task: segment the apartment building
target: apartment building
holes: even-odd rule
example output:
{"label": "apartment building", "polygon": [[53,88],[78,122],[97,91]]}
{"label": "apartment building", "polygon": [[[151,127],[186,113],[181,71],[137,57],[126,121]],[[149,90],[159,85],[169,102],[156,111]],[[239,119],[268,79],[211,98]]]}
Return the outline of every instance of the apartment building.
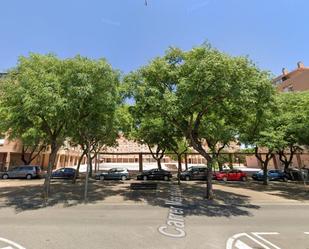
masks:
{"label": "apartment building", "polygon": [[[19,140],[15,140],[11,141],[6,138],[2,138],[0,141],[0,172],[8,169],[12,167],[22,165],[24,164],[21,158],[22,154],[22,149],[23,145]],[[81,153],[80,149],[77,147],[70,147],[66,145],[61,147],[57,154],[55,168],[77,165],[78,160]],[[35,165],[41,166],[43,169],[47,169],[50,153],[50,148],[47,148],[40,153],[30,164]],[[25,157],[29,157],[30,152],[26,150]],[[87,160],[84,158],[83,163]]]}
{"label": "apartment building", "polygon": [[304,63],[302,62],[298,62],[297,64],[297,68],[295,69],[290,72],[285,68],[282,69],[282,74],[277,77],[273,80],[273,83],[280,92],[302,91],[308,91],[309,89],[309,67],[305,67]]}
{"label": "apartment building", "polygon": [[[143,161],[147,163],[152,163],[157,162],[153,158],[147,145],[145,144],[141,144],[135,141],[127,139],[122,133],[117,140],[117,147],[109,147],[105,148],[100,157],[101,162],[112,163],[139,163],[139,154],[142,153],[143,155]],[[203,157],[191,148],[190,151],[193,153],[187,153],[186,159],[188,164],[205,164],[207,163],[204,157]],[[175,161],[171,155],[165,154],[162,159],[162,163],[174,163]],[[230,152],[235,152],[239,151],[240,147],[237,143],[231,143],[227,150]]]}
{"label": "apartment building", "polygon": [[[290,92],[305,91],[309,91],[309,67],[306,67],[303,62],[297,62],[297,68],[290,72],[285,68],[282,69],[282,74],[273,79],[273,83],[276,88],[279,92]],[[309,167],[309,156],[308,151],[304,151],[306,152],[302,154],[297,154],[294,158],[291,164],[295,167]],[[277,168],[282,168],[282,165],[277,155],[270,163],[270,167]],[[260,165],[255,156],[250,156],[252,157],[247,157],[247,164],[253,167],[256,165]]]}

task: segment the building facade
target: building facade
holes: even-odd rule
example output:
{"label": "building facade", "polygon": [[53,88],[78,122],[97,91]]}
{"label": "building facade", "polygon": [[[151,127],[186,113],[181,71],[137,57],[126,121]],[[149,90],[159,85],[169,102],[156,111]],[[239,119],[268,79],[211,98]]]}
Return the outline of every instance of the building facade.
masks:
{"label": "building facade", "polygon": [[[290,72],[285,68],[282,69],[282,74],[273,79],[273,84],[279,92],[290,92],[309,91],[309,67],[305,67],[304,62],[297,62],[297,68]],[[304,151],[304,153],[295,155],[292,162],[292,167],[309,167],[309,156],[308,151]],[[270,163],[270,168],[275,168],[280,169],[284,168],[278,156],[275,156]],[[257,165],[260,166],[260,164],[257,160],[255,156],[247,157],[247,164],[253,167]]]}
{"label": "building facade", "polygon": [[308,91],[309,89],[309,67],[305,67],[304,63],[302,62],[298,62],[297,64],[297,68],[294,70],[290,72],[285,68],[282,69],[282,74],[277,77],[273,80],[273,83],[278,90],[278,91],[283,92],[304,91]]}
{"label": "building facade", "polygon": [[[22,144],[19,140],[15,140],[11,141],[6,138],[2,138],[0,141],[0,172],[4,171],[16,166],[22,165],[24,164],[21,158],[22,154]],[[64,146],[59,149],[56,159],[56,162],[54,168],[57,168],[70,166],[77,165],[78,160],[80,155],[81,155],[81,151],[76,147],[70,147]],[[31,165],[36,165],[41,166],[41,168],[45,170],[47,169],[50,154],[50,150],[51,149],[47,148],[41,152],[31,163]],[[25,157],[29,157],[29,153],[26,150]],[[86,159],[84,158],[82,163],[85,163]]]}

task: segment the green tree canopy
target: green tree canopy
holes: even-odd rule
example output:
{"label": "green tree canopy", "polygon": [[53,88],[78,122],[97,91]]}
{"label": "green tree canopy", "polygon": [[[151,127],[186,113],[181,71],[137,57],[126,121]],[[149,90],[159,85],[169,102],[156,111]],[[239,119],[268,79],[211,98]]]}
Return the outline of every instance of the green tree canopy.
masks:
{"label": "green tree canopy", "polygon": [[[72,130],[79,129],[79,125],[85,124],[83,121],[88,117],[97,115],[96,109],[101,107],[94,101],[93,96],[97,94],[96,91],[103,91],[104,95],[104,103],[113,103],[105,105],[106,109],[104,114],[107,120],[108,113],[111,113],[114,108],[114,98],[116,93],[113,90],[117,84],[118,74],[114,73],[110,65],[103,59],[92,61],[86,58],[79,56],[69,59],[62,60],[51,54],[45,55],[31,54],[27,57],[20,57],[18,63],[1,82],[0,114],[1,118],[0,125],[3,130],[11,130],[12,134],[20,135],[20,132],[26,131],[31,128],[43,134],[51,148],[51,154],[49,160],[48,173],[45,181],[44,188],[45,197],[47,200],[49,191],[51,171],[55,161],[57,152],[65,140],[72,135]],[[91,123],[85,127],[85,133],[89,132],[93,129],[97,128],[96,124]]]}
{"label": "green tree canopy", "polygon": [[186,52],[176,48],[169,49],[163,57],[156,58],[146,66],[128,76],[125,80],[131,85],[130,92],[135,100],[135,104],[141,112],[155,113],[162,116],[183,133],[188,140],[190,145],[208,161],[207,198],[213,198],[211,179],[212,179],[212,166],[217,157],[217,153],[222,146],[234,140],[236,136],[240,131],[242,124],[254,110],[255,106],[259,103],[259,95],[265,95],[263,102],[267,103],[273,94],[273,90],[268,73],[260,70],[246,57],[233,57],[208,46],[195,48]]}

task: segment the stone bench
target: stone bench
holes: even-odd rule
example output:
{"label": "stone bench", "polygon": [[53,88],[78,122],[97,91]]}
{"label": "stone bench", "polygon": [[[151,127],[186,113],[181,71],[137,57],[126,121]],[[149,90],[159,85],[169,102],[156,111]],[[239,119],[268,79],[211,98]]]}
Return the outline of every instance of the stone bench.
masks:
{"label": "stone bench", "polygon": [[146,183],[142,182],[144,183],[132,183],[130,184],[130,188],[133,190],[156,190],[157,188],[157,183]]}

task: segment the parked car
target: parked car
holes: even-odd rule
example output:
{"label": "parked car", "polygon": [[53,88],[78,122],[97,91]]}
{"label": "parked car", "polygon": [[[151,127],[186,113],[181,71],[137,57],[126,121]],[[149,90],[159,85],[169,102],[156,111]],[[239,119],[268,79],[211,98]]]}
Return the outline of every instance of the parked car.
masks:
{"label": "parked car", "polygon": [[180,179],[183,180],[189,181],[190,180],[206,180],[207,176],[207,168],[202,166],[192,166],[180,174]]}
{"label": "parked car", "polygon": [[309,181],[309,169],[307,168],[300,168],[302,169],[296,168],[289,168],[288,170],[287,168],[286,176],[288,180],[297,181]]}
{"label": "parked car", "polygon": [[[272,181],[277,180],[283,180],[283,181],[287,180],[287,176],[283,171],[279,170],[270,170],[267,172],[267,176],[268,180]],[[264,174],[263,170],[260,171],[252,175],[252,179],[256,180],[261,181],[264,179]]]}
{"label": "parked car", "polygon": [[107,172],[99,173],[95,175],[95,179],[100,180],[126,180],[130,179],[130,175],[129,174],[128,169],[124,168],[112,168]]}
{"label": "parked car", "polygon": [[240,170],[232,170],[228,171],[223,171],[215,173],[214,174],[214,179],[218,180],[229,181],[246,181],[247,179],[247,174],[243,172]]}
{"label": "parked car", "polygon": [[170,171],[168,171],[161,169],[152,169],[150,170],[144,171],[140,174],[137,176],[137,180],[163,180],[167,181],[171,179],[172,177],[172,175]]}
{"label": "parked car", "polygon": [[42,176],[42,172],[40,167],[38,166],[24,165],[26,166],[20,166],[10,169],[2,174],[2,179],[17,178],[24,178],[28,179],[37,178],[41,178]]}
{"label": "parked car", "polygon": [[52,172],[51,178],[53,179],[56,178],[69,179],[73,179],[75,175],[76,170],[73,168],[60,168]]}

